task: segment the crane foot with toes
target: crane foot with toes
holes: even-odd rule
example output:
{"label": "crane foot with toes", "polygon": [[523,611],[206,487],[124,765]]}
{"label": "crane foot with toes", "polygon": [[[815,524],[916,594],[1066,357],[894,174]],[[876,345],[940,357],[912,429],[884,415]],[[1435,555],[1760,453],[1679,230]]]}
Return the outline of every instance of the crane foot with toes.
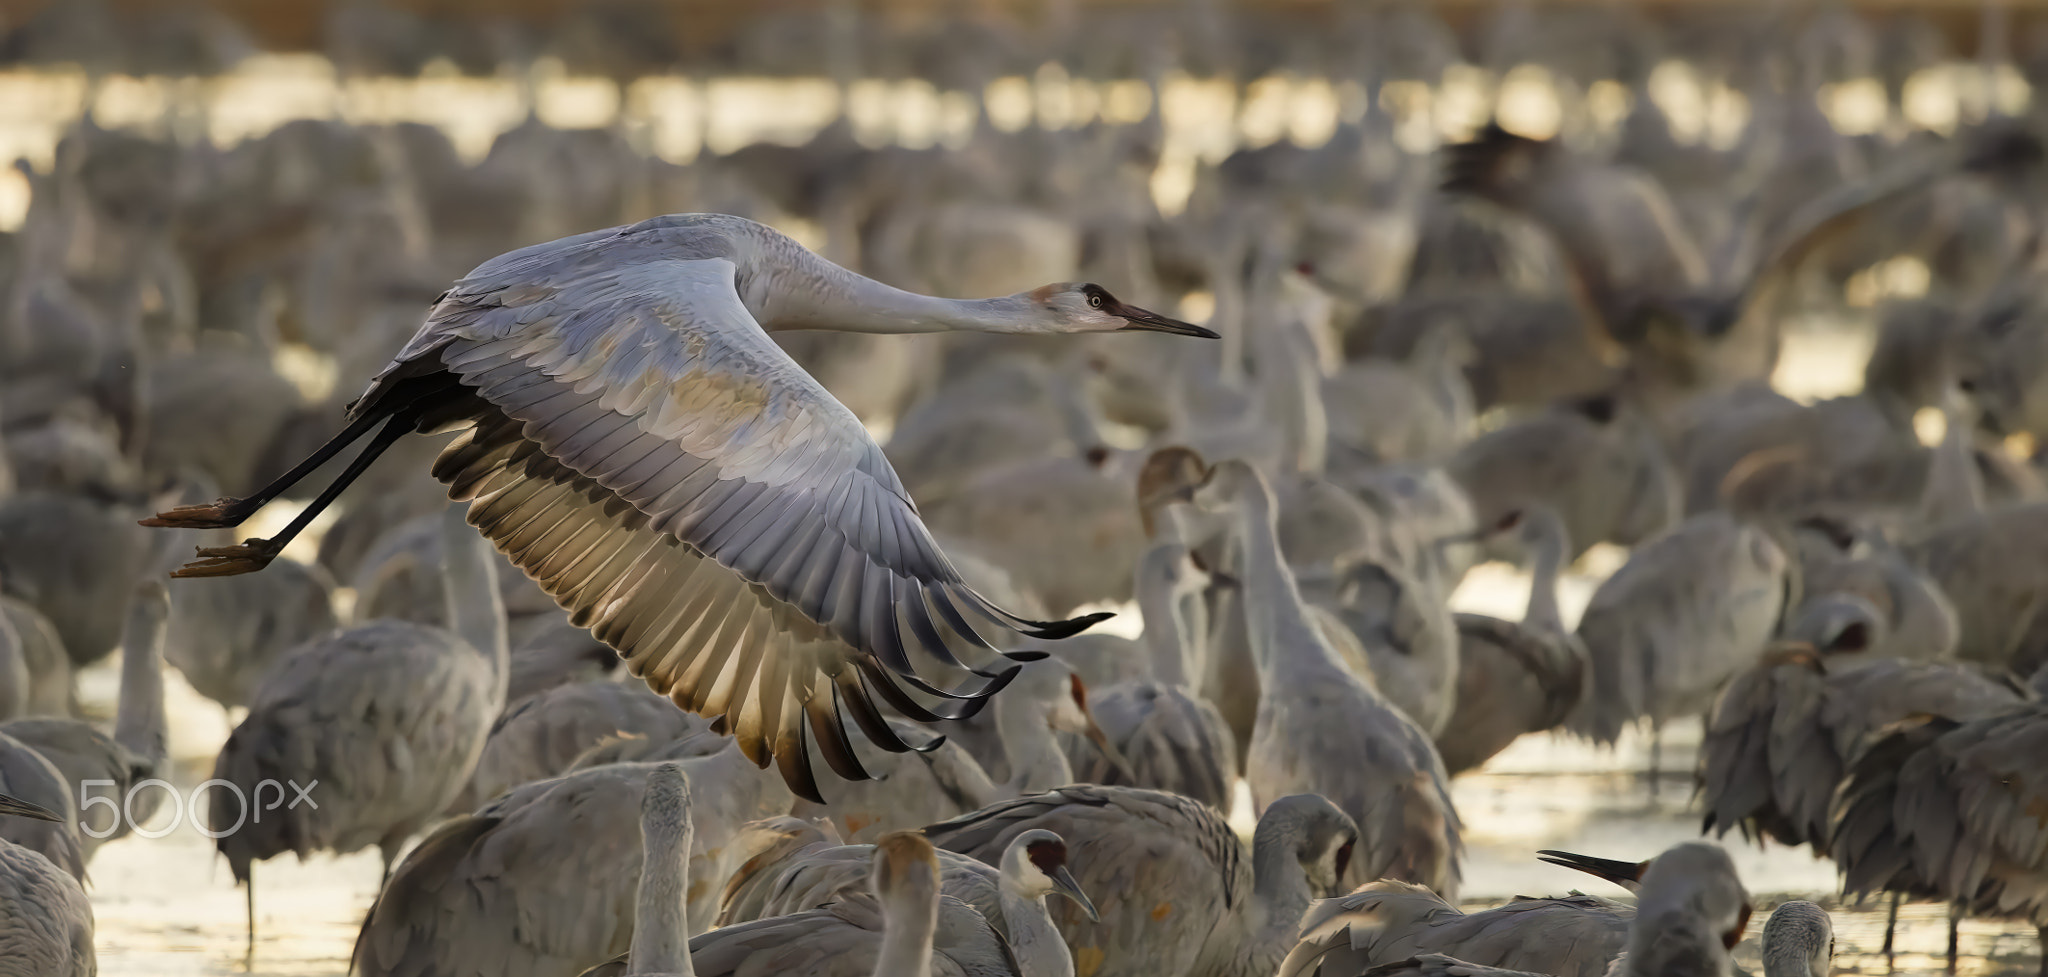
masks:
{"label": "crane foot with toes", "polygon": [[232,576],[261,570],[276,558],[283,548],[282,541],[253,538],[236,545],[221,547],[198,547],[195,554],[200,558],[172,572],[171,576],[179,578]]}
{"label": "crane foot with toes", "polygon": [[261,506],[244,499],[221,498],[212,503],[178,506],[139,521],[142,526],[160,528],[218,529],[237,527]]}

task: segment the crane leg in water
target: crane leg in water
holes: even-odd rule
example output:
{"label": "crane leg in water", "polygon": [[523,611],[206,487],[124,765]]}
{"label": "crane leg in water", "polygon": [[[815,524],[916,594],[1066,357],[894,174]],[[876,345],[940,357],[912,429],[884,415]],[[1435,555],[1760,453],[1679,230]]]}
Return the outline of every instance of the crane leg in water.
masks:
{"label": "crane leg in water", "polygon": [[1950,907],[1948,926],[1947,961],[1947,973],[1952,975],[1957,973],[1957,966],[1959,946],[1959,936],[1958,929],[1963,910],[1961,903],[1953,903]]}
{"label": "crane leg in water", "polygon": [[248,878],[244,881],[247,942],[245,946],[245,964],[253,970],[254,948],[256,929],[256,914],[253,890],[253,880],[254,866],[250,865]]}
{"label": "crane leg in water", "polygon": [[1898,911],[1901,898],[1901,893],[1893,892],[1891,898],[1888,912],[1887,925],[1882,950],[1888,961],[1888,967],[1894,952],[1894,942]]}

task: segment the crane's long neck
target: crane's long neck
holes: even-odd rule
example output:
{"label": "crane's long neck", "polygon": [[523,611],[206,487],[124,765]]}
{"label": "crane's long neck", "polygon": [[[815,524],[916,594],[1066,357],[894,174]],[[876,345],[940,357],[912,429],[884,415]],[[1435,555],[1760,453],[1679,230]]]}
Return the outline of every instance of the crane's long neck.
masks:
{"label": "crane's long neck", "polygon": [[1028,977],[1073,977],[1074,968],[1072,955],[1052,919],[1043,896],[1026,893],[1014,880],[1006,860],[1005,870],[999,881],[999,903],[1010,944],[1018,957],[1019,970]]}
{"label": "crane's long neck", "polygon": [[903,879],[881,897],[885,929],[872,977],[930,977],[939,903],[935,879],[921,876]]}
{"label": "crane's long neck", "polygon": [[1275,501],[1264,482],[1248,477],[1241,480],[1236,505],[1242,543],[1244,608],[1248,640],[1264,689],[1298,688],[1297,681],[1311,681],[1318,676],[1348,674],[1317,630],[1290,569],[1284,562],[1275,526]]}
{"label": "crane's long neck", "polygon": [[[1280,947],[1282,953],[1294,940],[1301,917],[1315,897],[1297,852],[1307,828],[1295,813],[1275,805],[1257,824],[1253,838],[1254,908],[1244,947],[1255,952],[1269,947]],[[1258,972],[1271,972],[1274,968],[1269,966]]]}
{"label": "crane's long neck", "polygon": [[509,678],[509,646],[508,627],[490,544],[466,523],[464,506],[450,506],[441,517],[444,581],[449,630],[482,656],[493,672],[496,701],[503,702]]}
{"label": "crane's long neck", "polygon": [[643,862],[636,901],[636,915],[628,956],[629,974],[695,975],[689,949],[689,930],[686,914],[687,864],[693,838],[693,826],[687,801],[650,776],[649,794],[642,812]]}
{"label": "crane's long neck", "polygon": [[1182,620],[1180,604],[1170,576],[1153,572],[1141,564],[1136,596],[1144,624],[1143,640],[1149,653],[1152,677],[1163,685],[1188,686],[1188,662],[1187,647],[1189,631]]}
{"label": "crane's long neck", "polygon": [[1040,321],[1039,310],[1027,294],[972,300],[938,298],[898,289],[832,264],[790,241],[763,240],[762,251],[740,285],[742,298],[765,330],[817,329],[876,334],[905,334],[959,331],[1018,333],[1041,331],[1032,327]]}
{"label": "crane's long neck", "polygon": [[1558,582],[1563,568],[1567,548],[1566,531],[1560,518],[1546,510],[1534,510],[1525,517],[1539,520],[1533,560],[1531,591],[1523,623],[1553,634],[1561,634],[1565,632],[1557,597]]}
{"label": "crane's long neck", "polygon": [[1290,309],[1283,312],[1287,320],[1266,324],[1257,361],[1262,404],[1283,434],[1283,469],[1292,474],[1320,475],[1327,465],[1328,419],[1321,391],[1322,377],[1317,363],[1313,340],[1306,324]]}
{"label": "crane's long neck", "polygon": [[159,769],[167,755],[165,710],[163,698],[162,659],[168,613],[168,598],[160,584],[144,586],[131,603],[122,640],[122,667],[115,733],[115,742],[144,760]]}

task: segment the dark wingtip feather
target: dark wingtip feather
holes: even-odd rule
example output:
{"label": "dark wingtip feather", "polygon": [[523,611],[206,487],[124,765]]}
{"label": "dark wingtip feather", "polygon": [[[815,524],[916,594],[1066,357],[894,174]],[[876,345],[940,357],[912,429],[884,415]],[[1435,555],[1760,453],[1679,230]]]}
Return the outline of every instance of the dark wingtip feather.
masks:
{"label": "dark wingtip feather", "polygon": [[1021,650],[1012,652],[1006,652],[1005,656],[1012,661],[1026,663],[1041,661],[1051,657],[1050,653],[1042,650]]}
{"label": "dark wingtip feather", "polygon": [[1027,621],[1022,623],[1032,629],[1023,631],[1027,637],[1043,640],[1060,640],[1074,636],[1101,622],[1114,616],[1114,612],[1098,612],[1067,620],[1052,622],[1041,622]]}

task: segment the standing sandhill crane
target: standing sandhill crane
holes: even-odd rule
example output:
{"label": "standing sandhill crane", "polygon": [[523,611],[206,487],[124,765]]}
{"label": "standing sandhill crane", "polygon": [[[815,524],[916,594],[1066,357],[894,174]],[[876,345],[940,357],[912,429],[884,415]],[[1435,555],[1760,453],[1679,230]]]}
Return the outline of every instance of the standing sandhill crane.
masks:
{"label": "standing sandhill crane", "polygon": [[69,715],[76,712],[72,679],[72,665],[54,625],[32,605],[12,597],[0,594],[0,618],[4,618],[14,631],[28,675],[27,699],[23,715]]}
{"label": "standing sandhill crane", "polygon": [[1261,474],[1241,461],[1218,462],[1197,504],[1231,511],[1244,565],[1240,576],[1247,636],[1259,674],[1260,697],[1256,723],[1244,764],[1255,802],[1263,807],[1282,796],[1306,792],[1324,794],[1357,822],[1364,848],[1342,881],[1351,886],[1385,876],[1418,882],[1454,898],[1460,879],[1461,825],[1448,793],[1448,777],[1429,737],[1347,666],[1313,622],[1275,538],[1274,499]]}
{"label": "standing sandhill crane", "polygon": [[[626,949],[636,931],[630,911],[642,854],[634,829],[656,762],[608,763],[519,787],[474,812],[442,822],[399,864],[364,923],[354,950],[353,967],[367,977],[460,971],[513,975],[559,974],[593,966]],[[684,893],[684,922],[693,933],[709,929],[717,911],[718,887],[707,880],[724,878],[738,863],[736,839],[746,824],[787,809],[792,797],[778,778],[754,767],[731,742],[717,753],[678,761],[691,783],[690,876],[700,883]]]}
{"label": "standing sandhill crane", "polygon": [[1296,922],[1312,900],[1331,895],[1344,872],[1358,834],[1350,819],[1321,796],[1297,795],[1270,804],[1255,829],[1249,866],[1241,843],[1219,813],[1191,799],[1144,789],[1079,785],[1009,801],[924,830],[937,845],[989,861],[997,860],[1015,838],[1035,829],[1050,830],[1064,839],[1082,889],[1107,894],[1097,922],[1074,906],[1060,906],[1053,916],[1074,956],[1077,973],[1103,977],[1260,977],[1271,973],[1295,938]]}
{"label": "standing sandhill crane", "polygon": [[450,804],[450,813],[465,813],[519,785],[560,775],[585,751],[616,735],[642,736],[664,743],[709,728],[702,719],[675,709],[670,702],[637,683],[628,684],[603,679],[556,686],[509,705],[494,723],[466,787]]}
{"label": "standing sandhill crane", "polygon": [[[1518,903],[1487,913],[1422,923],[1423,928],[1459,929],[1465,921],[1499,913],[1493,933],[1472,948],[1484,955],[1500,955],[1511,961],[1550,958],[1565,964],[1531,972],[1468,961],[1437,950],[1402,958],[1378,951],[1371,942],[1383,934],[1376,918],[1341,915],[1328,919],[1320,931],[1309,930],[1297,952],[1302,960],[1298,969],[1284,970],[1281,977],[1292,977],[1328,954],[1320,972],[1331,977],[1350,974],[1393,977],[1566,977],[1576,974],[1609,974],[1615,977],[1667,977],[1675,974],[1728,977],[1738,973],[1729,953],[1741,939],[1753,909],[1726,853],[1712,845],[1686,842],[1643,864],[1636,911],[1618,910],[1626,925],[1625,952],[1609,961],[1599,961],[1594,954],[1622,949],[1603,940],[1611,935],[1597,921],[1593,953],[1568,944],[1571,935],[1588,925],[1568,916],[1558,920],[1571,928],[1561,932],[1542,924],[1552,919],[1527,910],[1519,917],[1505,914],[1516,906],[1557,908],[1588,897]],[[1831,930],[1823,912],[1818,923],[1797,907],[1784,913],[1765,937],[1766,977],[1824,977],[1827,971],[1807,969],[1831,951]],[[1433,934],[1395,940],[1433,945]],[[1353,947],[1337,947],[1334,938],[1351,933]],[[1354,965],[1360,948],[1366,951],[1367,963]],[[1811,955],[1816,938],[1822,947],[1818,959]],[[1820,912],[1810,903],[1787,904]],[[1785,962],[1796,959],[1799,969],[1785,969]]]}
{"label": "standing sandhill crane", "polygon": [[2048,704],[2034,702],[2000,715],[1967,721],[1928,716],[1912,718],[1879,731],[1868,740],[1834,794],[1828,847],[1843,872],[1845,893],[1887,891],[1940,899],[1952,905],[1949,944],[1951,968],[1957,953],[1956,920],[1962,913],[2029,918],[2040,930],[2044,973],[2048,973],[2048,850],[2038,812],[2048,808],[2048,784],[2036,772],[2048,750]]}
{"label": "standing sandhill crane", "polygon": [[1597,589],[1576,630],[1591,656],[1592,686],[1568,724],[1573,731],[1601,743],[1612,743],[1626,726],[1647,718],[1652,732],[1652,775],[1657,761],[1656,738],[1668,719],[1703,713],[1726,682],[1761,656],[1780,615],[1787,587],[1787,557],[1764,532],[1718,512],[1694,517],[1632,553],[1627,563]]}
{"label": "standing sandhill crane", "polygon": [[164,645],[170,602],[163,583],[152,580],[138,585],[130,602],[122,638],[122,666],[115,728],[111,736],[82,719],[37,717],[0,723],[0,732],[42,754],[63,777],[72,796],[83,799],[91,794],[84,787],[93,781],[106,785],[110,796],[120,799],[120,812],[96,802],[80,815],[82,853],[89,859],[102,843],[125,836],[153,815],[169,791],[131,789],[167,770],[167,744],[162,682]]}
{"label": "standing sandhill crane", "polygon": [[18,632],[4,614],[0,614],[0,720],[13,719],[26,713],[31,689],[31,677],[22,641]]}
{"label": "standing sandhill crane", "polygon": [[1557,601],[1557,581],[1570,548],[1562,521],[1547,507],[1535,504],[1509,513],[1480,534],[1485,539],[1512,533],[1533,559],[1531,589],[1524,617],[1519,623],[1471,613],[1456,614],[1460,645],[1456,706],[1434,743],[1450,775],[1476,768],[1522,735],[1551,729],[1563,723],[1580,701],[1589,672],[1588,653],[1577,636],[1564,628]]}
{"label": "standing sandhill crane", "polygon": [[[1038,637],[1069,636],[1100,618],[1034,623],[1004,612],[968,589],[931,540],[886,460],[860,423],[771,343],[767,330],[818,328],[875,333],[966,331],[1036,335],[1135,329],[1214,337],[1209,331],[1120,303],[1097,284],[1054,284],[1003,298],[968,301],[930,298],[890,288],[827,263],[776,231],[724,215],[675,215],[537,245],[485,262],[437,301],[424,326],[354,404],[349,428],[301,465],[252,497],[166,511],[152,525],[201,528],[232,527],[346,446],[381,426],[363,454],[276,538],[205,550],[183,573],[216,576],[260,569],[386,447],[411,431],[470,423],[434,466],[481,531],[654,687],[700,715],[723,714],[757,764],[774,759],[799,795],[819,797],[807,746],[812,737],[837,775],[863,780],[840,710],[851,711],[866,737],[895,752],[910,748],[880,720],[873,694],[921,722],[957,716],[1000,688],[1011,674],[969,620]],[[950,689],[924,679],[911,654],[940,670]],[[710,662],[741,664],[731,680]]]}
{"label": "standing sandhill crane", "polygon": [[1478,526],[1492,525],[1508,513],[1536,502],[1548,506],[1564,520],[1573,559],[1603,540],[1630,547],[1660,534],[1680,519],[1681,500],[1677,478],[1647,422],[1636,410],[1613,396],[1598,396],[1555,405],[1540,413],[1489,432],[1471,442],[1447,463],[1447,470],[1470,495]]}
{"label": "standing sandhill crane", "polygon": [[2048,538],[2048,503],[2035,502],[1994,508],[1977,516],[1951,520],[1904,547],[1910,559],[1932,579],[1953,604],[1960,633],[1955,648],[1956,657],[2025,674],[2048,662],[2048,609],[2041,596],[2048,591],[2048,560],[2042,557],[2041,541]]}
{"label": "standing sandhill crane", "polygon": [[286,560],[268,573],[227,582],[179,581],[171,583],[171,619],[164,657],[178,668],[195,690],[227,708],[245,705],[254,687],[282,653],[333,632],[338,624],[333,605],[334,583],[323,568]]}
{"label": "standing sandhill crane", "polygon": [[[882,837],[874,847],[868,893],[852,893],[824,908],[737,924],[700,935],[689,942],[689,955],[697,977],[742,977],[771,974],[789,977],[1017,977],[1021,972],[1009,948],[981,914],[959,900],[940,892],[940,868],[932,844],[916,832],[896,832]],[[585,972],[584,977],[617,977],[633,972],[614,962]]]}
{"label": "standing sandhill crane", "polygon": [[248,893],[251,948],[254,941],[253,863],[283,853],[352,852],[373,844],[380,847],[386,878],[402,844],[440,815],[467,781],[503,703],[507,669],[506,627],[489,549],[467,530],[461,510],[451,507],[443,516],[450,629],[389,620],[373,621],[298,648],[284,657],[256,688],[246,717],[230,735],[215,762],[213,777],[240,786],[247,797],[266,781],[324,792],[311,803],[295,805],[230,831],[240,813],[229,790],[213,795],[209,823],[222,833],[215,843]]}
{"label": "standing sandhill crane", "polygon": [[123,606],[134,580],[149,570],[153,557],[148,536],[128,523],[133,516],[125,508],[101,503],[82,495],[31,492],[0,500],[0,589],[34,606],[53,624],[74,667],[101,660],[119,644]]}
{"label": "standing sandhill crane", "polygon": [[76,822],[77,803],[68,783],[53,764],[36,751],[0,732],[0,792],[61,815],[53,819],[34,818],[27,822],[0,818],[0,842],[34,854],[82,883],[85,875],[85,859],[82,848],[82,838]]}
{"label": "standing sandhill crane", "polygon": [[1206,636],[1186,611],[1197,606],[1209,576],[1192,563],[1187,545],[1169,541],[1154,545],[1139,561],[1135,589],[1145,623],[1143,641],[1151,662],[1150,675],[1101,689],[1091,698],[1092,712],[1113,748],[1128,763],[1128,776],[1113,763],[1074,763],[1086,782],[1154,788],[1191,797],[1221,811],[1228,811],[1239,769],[1234,735],[1219,711],[1190,686],[1189,679],[1206,656],[1200,645]]}
{"label": "standing sandhill crane", "polygon": [[1827,543],[1800,546],[1800,601],[1786,610],[1780,636],[1793,641],[1806,641],[1831,653],[1854,652],[1860,656],[1930,661],[1951,657],[1961,631],[1953,603],[1927,574],[1912,565],[1906,555],[1882,539],[1867,541],[1851,538],[1847,549]]}
{"label": "standing sandhill crane", "polygon": [[1833,794],[1866,736],[1899,721],[1921,714],[1969,722],[2005,713],[2025,703],[2027,696],[2012,684],[1965,664],[1898,661],[1794,644],[1773,652],[1729,683],[1708,719],[1700,756],[1700,792],[1706,811],[1703,829],[1721,834],[1739,826],[1745,837],[1767,837],[1787,846],[1812,845],[1818,854],[1828,853],[1829,809]]}
{"label": "standing sandhill crane", "polygon": [[[38,977],[90,977],[97,972],[93,944],[94,920],[89,901],[78,881],[35,851],[0,838],[0,958],[9,972]],[[52,810],[0,793],[0,815],[62,824],[64,817]]]}
{"label": "standing sandhill crane", "polygon": [[1374,966],[1434,952],[1479,965],[1565,977],[1600,977],[1625,947],[1634,912],[1626,905],[1582,894],[1556,898],[1520,898],[1494,909],[1467,914],[1424,887],[1381,879],[1347,895],[1315,903],[1301,920],[1301,941],[1282,964],[1277,977],[1354,975]]}
{"label": "standing sandhill crane", "polygon": [[[1034,829],[1015,836],[1003,852],[999,868],[962,854],[938,850],[942,893],[958,898],[981,913],[1011,947],[1023,977],[1074,977],[1074,961],[1049,912],[1044,898],[1057,893],[1073,901],[1090,920],[1098,919],[1095,908],[1068,870],[1067,844],[1053,831]],[[720,926],[821,908],[862,887],[871,858],[872,845],[833,846],[814,828],[787,837],[788,842],[816,838],[821,842],[791,849],[785,844],[751,859],[727,882]]]}

